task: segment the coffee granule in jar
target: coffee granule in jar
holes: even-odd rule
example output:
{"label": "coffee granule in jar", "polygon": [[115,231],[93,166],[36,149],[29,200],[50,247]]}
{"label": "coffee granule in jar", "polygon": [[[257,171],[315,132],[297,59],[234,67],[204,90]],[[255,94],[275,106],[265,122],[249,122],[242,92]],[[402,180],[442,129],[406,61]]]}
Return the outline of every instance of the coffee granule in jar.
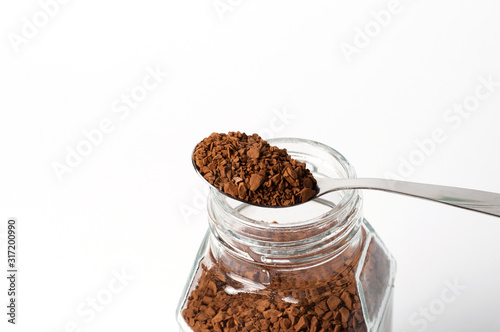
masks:
{"label": "coffee granule in jar", "polygon": [[[273,293],[272,297],[261,294],[247,293],[228,294],[226,290],[228,286],[224,267],[215,265],[210,268],[202,264],[202,273],[198,287],[190,295],[186,308],[182,314],[187,323],[195,332],[206,331],[243,331],[247,332],[266,331],[308,331],[312,332],[325,331],[361,331],[366,332],[352,267],[342,274],[338,274],[338,278],[314,286],[310,285],[306,288],[298,288],[289,292],[280,290]],[[282,279],[278,278],[278,282],[273,286],[279,289],[289,289],[292,285],[293,280]],[[284,299],[299,298],[304,297],[299,303],[288,302]],[[238,287],[233,280],[229,287]]]}
{"label": "coffee granule in jar", "polygon": [[307,201],[316,194],[315,187],[316,181],[311,173],[306,167],[304,163],[294,160],[288,155],[286,150],[271,145],[256,134],[250,135],[238,132],[229,132],[228,134],[218,133],[213,133],[198,144],[193,154],[193,159],[197,168],[205,179],[220,190],[235,198],[255,204],[273,206],[289,206]]}
{"label": "coffee granule in jar", "polygon": [[[262,283],[262,270],[254,265],[246,263],[233,257],[220,257],[218,261],[211,254],[202,261],[196,288],[191,290],[181,315],[194,332],[216,332],[235,331],[252,332],[262,331],[279,332],[366,332],[367,328],[357,287],[355,275],[361,254],[360,250],[347,250],[341,259],[331,260],[323,264],[302,270],[286,271],[279,269],[268,269],[270,282],[265,289],[258,288],[254,290],[248,289],[248,281],[253,282],[257,285]],[[385,282],[384,272],[387,268],[384,253],[380,247],[373,243],[367,253],[364,268],[367,272],[366,279],[371,283]],[[367,302],[380,303],[384,288],[380,285],[367,285],[376,293],[368,294]],[[241,276],[234,279],[234,275]]]}

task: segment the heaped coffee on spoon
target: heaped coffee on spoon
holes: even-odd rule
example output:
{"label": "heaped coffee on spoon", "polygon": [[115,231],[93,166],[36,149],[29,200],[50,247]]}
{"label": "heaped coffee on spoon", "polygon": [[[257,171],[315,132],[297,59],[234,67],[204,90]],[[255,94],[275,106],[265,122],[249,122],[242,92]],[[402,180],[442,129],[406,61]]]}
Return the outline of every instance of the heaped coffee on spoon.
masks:
{"label": "heaped coffee on spoon", "polygon": [[200,173],[209,183],[230,196],[254,204],[269,206],[289,206],[307,201],[317,193],[314,189],[316,181],[304,163],[295,160],[289,156],[286,150],[271,145],[256,134],[250,135],[239,132],[229,132],[228,134],[220,133],[213,133],[198,144],[193,153],[193,160]]}

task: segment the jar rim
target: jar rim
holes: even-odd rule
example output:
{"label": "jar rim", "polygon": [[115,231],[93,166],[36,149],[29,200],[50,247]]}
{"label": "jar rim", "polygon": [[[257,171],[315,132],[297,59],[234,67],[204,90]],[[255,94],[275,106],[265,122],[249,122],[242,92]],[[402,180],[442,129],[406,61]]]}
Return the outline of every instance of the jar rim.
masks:
{"label": "jar rim", "polygon": [[[212,189],[210,193],[217,205],[227,213],[231,214],[231,218],[233,222],[241,223],[244,226],[263,229],[280,231],[291,230],[298,231],[302,229],[313,227],[318,227],[324,222],[330,221],[334,218],[339,217],[346,212],[346,210],[350,211],[360,198],[360,190],[352,189],[343,190],[343,195],[340,201],[334,205],[330,205],[331,209],[323,214],[304,220],[282,224],[283,223],[273,223],[266,221],[257,220],[244,215],[239,211],[250,204],[242,203],[236,209],[228,203],[231,201],[237,201],[219,192],[218,190]],[[271,144],[282,148],[280,144],[301,144],[326,153],[335,159],[345,172],[345,178],[356,178],[356,173],[354,168],[341,153],[329,146],[313,140],[298,138],[274,138],[266,140]],[[257,207],[260,209],[289,209],[295,207]],[[322,198],[313,198],[310,202],[306,202],[300,205],[309,204],[320,201]],[[342,223],[336,226],[341,227]],[[209,214],[211,209],[209,207]]]}

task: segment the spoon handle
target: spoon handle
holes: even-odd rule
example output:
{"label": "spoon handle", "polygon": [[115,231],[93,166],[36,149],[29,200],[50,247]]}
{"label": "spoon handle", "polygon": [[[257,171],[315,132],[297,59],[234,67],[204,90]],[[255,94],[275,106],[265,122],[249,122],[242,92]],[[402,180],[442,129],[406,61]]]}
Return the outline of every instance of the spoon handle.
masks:
{"label": "spoon handle", "polygon": [[344,179],[331,179],[324,178],[318,179],[319,195],[336,190],[355,189],[370,189],[402,194],[425,199],[458,207],[495,216],[500,217],[500,194],[490,192],[453,187],[418,183],[394,180],[369,178],[367,179],[354,178]]}

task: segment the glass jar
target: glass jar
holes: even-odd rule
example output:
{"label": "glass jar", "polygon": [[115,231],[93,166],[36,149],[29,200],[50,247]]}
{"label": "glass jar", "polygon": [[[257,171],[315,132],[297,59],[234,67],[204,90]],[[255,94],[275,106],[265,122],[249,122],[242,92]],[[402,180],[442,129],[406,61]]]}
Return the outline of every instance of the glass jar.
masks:
{"label": "glass jar", "polygon": [[[396,268],[395,261],[371,226],[363,217],[361,192],[357,189],[334,192],[300,205],[286,208],[256,207],[232,199],[212,189],[208,198],[209,229],[196,258],[194,267],[178,307],[177,316],[181,331],[335,331],[391,331],[392,293]],[[315,177],[355,177],[355,171],[342,155],[333,149],[320,143],[302,139],[283,138],[268,140],[271,144],[286,149],[292,158],[304,162]]]}

